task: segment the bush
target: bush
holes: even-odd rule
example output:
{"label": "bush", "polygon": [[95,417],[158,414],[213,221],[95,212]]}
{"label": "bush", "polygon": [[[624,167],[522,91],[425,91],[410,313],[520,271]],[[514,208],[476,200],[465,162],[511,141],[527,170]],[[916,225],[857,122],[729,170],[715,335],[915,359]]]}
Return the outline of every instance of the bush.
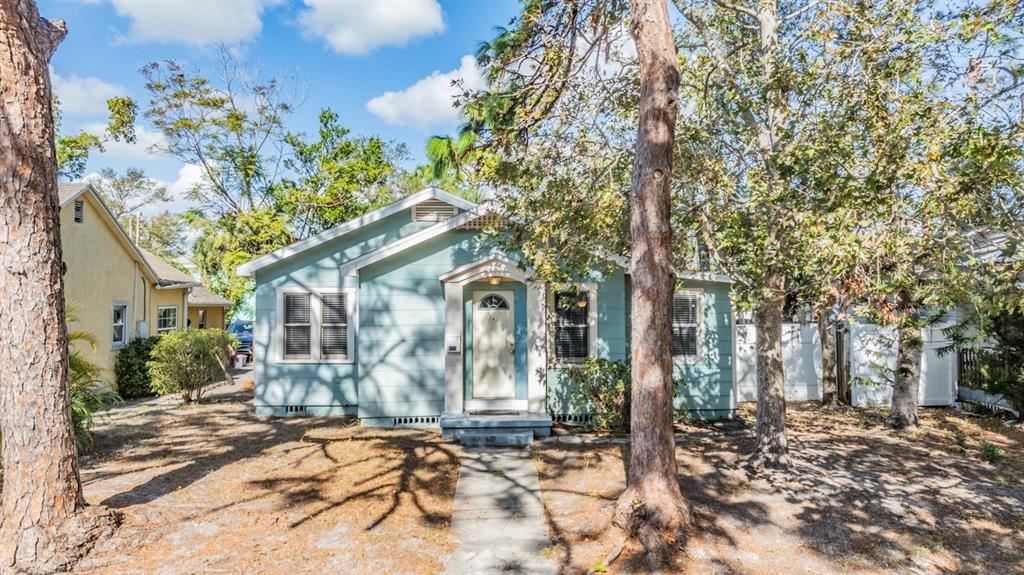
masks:
{"label": "bush", "polygon": [[115,367],[116,383],[119,395],[125,399],[135,399],[155,396],[156,392],[152,389],[147,363],[152,359],[152,350],[159,340],[159,335],[148,338],[134,339],[118,352]]}
{"label": "bush", "polygon": [[236,343],[234,336],[223,330],[209,329],[198,329],[171,333],[163,335],[152,351],[152,358],[147,364],[152,383],[152,389],[159,394],[181,393],[183,399],[186,403],[197,402],[201,399],[205,386],[223,373],[226,368],[231,349]]}
{"label": "bush", "polygon": [[[93,413],[121,400],[117,393],[111,389],[109,383],[100,378],[101,368],[88,360],[75,344],[88,345],[95,350],[96,344],[95,336],[86,331],[69,328],[67,333],[68,343],[68,377],[70,412],[77,450],[81,453],[89,451],[93,445],[93,438],[91,430],[93,425]],[[69,305],[66,312],[67,316],[66,320],[69,324],[77,321],[77,306]]]}
{"label": "bush", "polygon": [[628,431],[630,419],[631,377],[629,363],[599,358],[588,358],[584,364],[567,368],[563,373],[568,381],[567,392],[570,403],[590,413],[596,426],[621,431]]}

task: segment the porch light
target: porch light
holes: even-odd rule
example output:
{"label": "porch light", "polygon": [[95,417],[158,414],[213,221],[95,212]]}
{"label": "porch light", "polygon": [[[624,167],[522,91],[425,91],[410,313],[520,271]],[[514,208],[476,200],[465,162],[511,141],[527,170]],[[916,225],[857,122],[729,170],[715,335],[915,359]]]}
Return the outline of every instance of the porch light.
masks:
{"label": "porch light", "polygon": [[500,284],[502,280],[498,277],[490,277],[488,281],[490,285],[496,286]]}
{"label": "porch light", "polygon": [[577,300],[576,305],[580,308],[586,308],[588,305],[588,298],[582,298]]}

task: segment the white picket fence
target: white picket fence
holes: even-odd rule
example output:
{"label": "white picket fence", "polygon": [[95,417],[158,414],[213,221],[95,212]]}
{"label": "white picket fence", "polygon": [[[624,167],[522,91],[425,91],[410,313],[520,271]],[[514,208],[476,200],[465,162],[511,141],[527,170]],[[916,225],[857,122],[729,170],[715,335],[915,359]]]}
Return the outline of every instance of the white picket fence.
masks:
{"label": "white picket fence", "polygon": [[[871,324],[849,323],[846,349],[851,383],[851,404],[856,405],[887,405],[891,397],[891,374],[895,367],[897,351],[894,329]],[[786,399],[791,400],[821,400],[821,348],[817,326],[813,324],[783,324],[783,359]],[[956,353],[939,354],[939,350],[949,344],[940,326],[922,330],[924,349],[922,357],[919,403],[926,406],[949,406],[956,400]],[[736,325],[736,381],[737,401],[755,401],[757,397],[756,386],[756,331],[753,325]]]}

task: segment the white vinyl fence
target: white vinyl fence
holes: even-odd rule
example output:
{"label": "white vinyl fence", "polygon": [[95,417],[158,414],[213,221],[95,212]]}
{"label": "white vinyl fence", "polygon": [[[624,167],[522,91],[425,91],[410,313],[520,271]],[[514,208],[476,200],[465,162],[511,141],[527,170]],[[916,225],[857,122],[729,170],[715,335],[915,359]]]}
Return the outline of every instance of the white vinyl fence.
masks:
{"label": "white vinyl fence", "polygon": [[[887,405],[891,396],[891,375],[895,367],[897,351],[895,333],[893,329],[870,324],[849,323],[846,346],[851,384],[851,404],[856,405]],[[820,400],[821,350],[817,326],[813,324],[783,324],[783,359],[786,399],[791,400]],[[924,347],[922,358],[919,404],[926,406],[949,406],[956,400],[956,353],[939,354],[939,350],[948,345],[941,327],[923,329]],[[736,325],[736,353],[737,401],[755,401],[757,397],[756,386],[756,331],[753,325]]]}

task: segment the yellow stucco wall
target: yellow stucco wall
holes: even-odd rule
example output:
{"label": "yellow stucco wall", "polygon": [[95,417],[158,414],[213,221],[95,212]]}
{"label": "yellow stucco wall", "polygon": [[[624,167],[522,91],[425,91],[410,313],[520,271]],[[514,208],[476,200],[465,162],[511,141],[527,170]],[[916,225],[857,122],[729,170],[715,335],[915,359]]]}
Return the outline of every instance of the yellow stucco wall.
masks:
{"label": "yellow stucco wall", "polygon": [[183,330],[185,327],[185,314],[187,298],[187,288],[176,288],[174,289],[155,289],[151,290],[152,295],[151,300],[150,316],[152,319],[149,323],[150,335],[156,335],[158,332],[158,308],[168,306],[173,306],[177,307],[177,323],[176,330]]}
{"label": "yellow stucco wall", "polygon": [[191,323],[191,328],[199,328],[199,310],[206,310],[206,328],[213,328],[224,329],[226,326],[224,316],[224,308],[220,307],[209,307],[201,306],[197,307],[189,306],[188,317]]}
{"label": "yellow stucco wall", "polygon": [[74,222],[74,202],[69,202],[61,211],[61,238],[63,257],[66,267],[64,279],[66,301],[77,308],[74,313],[78,320],[68,325],[72,329],[89,331],[96,339],[95,351],[87,344],[78,346],[88,358],[103,369],[103,378],[112,383],[116,350],[113,346],[112,316],[114,301],[125,302],[129,309],[127,325],[129,338],[135,335],[137,320],[148,320],[147,301],[150,286],[142,272],[143,267],[135,259],[129,249],[118,238],[117,232],[106,223],[100,210],[105,210],[88,191],[78,197],[84,201],[84,217],[82,223]]}

